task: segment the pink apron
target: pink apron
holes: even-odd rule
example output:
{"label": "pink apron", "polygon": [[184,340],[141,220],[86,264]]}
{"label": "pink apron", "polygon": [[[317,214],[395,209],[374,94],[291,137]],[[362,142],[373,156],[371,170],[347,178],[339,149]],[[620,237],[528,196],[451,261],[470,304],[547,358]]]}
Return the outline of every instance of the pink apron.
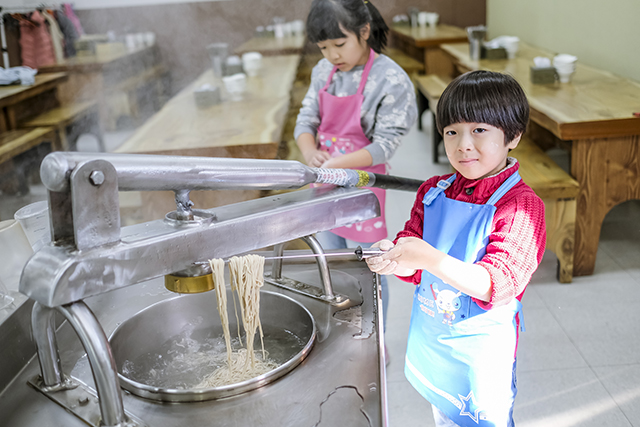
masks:
{"label": "pink apron", "polygon": [[[361,108],[364,98],[363,93],[366,82],[375,57],[375,52],[371,50],[368,60],[363,71],[357,94],[344,97],[337,97],[326,92],[338,67],[333,67],[326,84],[319,92],[319,110],[321,122],[317,134],[321,150],[328,152],[333,158],[359,150],[372,143],[364,134],[361,123]],[[387,237],[387,231],[385,217],[385,190],[374,188],[368,188],[375,193],[380,202],[381,216],[376,218],[331,230],[335,234],[344,238],[358,242],[375,242]],[[386,174],[386,164],[382,164],[358,169],[380,174]]]}

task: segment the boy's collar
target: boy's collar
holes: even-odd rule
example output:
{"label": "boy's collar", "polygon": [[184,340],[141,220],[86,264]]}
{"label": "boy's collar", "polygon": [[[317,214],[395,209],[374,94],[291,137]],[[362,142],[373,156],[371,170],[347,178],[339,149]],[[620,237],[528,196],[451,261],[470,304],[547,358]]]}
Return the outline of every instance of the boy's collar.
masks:
{"label": "boy's collar", "polygon": [[[480,182],[489,182],[487,180],[498,177],[518,164],[517,159],[511,157],[507,157],[507,165],[497,173],[483,178],[471,180],[463,177],[462,174],[458,176],[463,179],[460,181],[463,182],[463,188],[467,188],[474,187],[478,186]],[[511,175],[511,173],[508,174]]]}

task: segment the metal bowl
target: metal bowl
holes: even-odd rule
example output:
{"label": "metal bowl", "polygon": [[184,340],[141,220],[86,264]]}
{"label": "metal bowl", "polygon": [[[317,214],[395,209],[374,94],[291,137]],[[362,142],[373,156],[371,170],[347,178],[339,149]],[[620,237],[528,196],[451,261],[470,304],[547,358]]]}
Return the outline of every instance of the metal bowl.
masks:
{"label": "metal bowl", "polygon": [[[217,308],[215,292],[178,296],[155,304],[141,311],[117,327],[110,339],[122,387],[135,395],[154,400],[170,402],[189,402],[211,400],[240,394],[266,385],[288,373],[303,361],[310,352],[316,337],[316,326],[312,314],[297,301],[281,294],[261,290],[260,305],[260,317],[264,334],[265,348],[280,365],[276,368],[260,376],[239,383],[213,388],[195,388],[195,384],[215,369],[205,365],[182,369],[181,363],[196,352],[202,358],[201,348],[211,348],[211,340],[220,340],[223,335]],[[237,323],[233,307],[232,292],[227,289],[229,327],[232,337],[237,336]],[[185,354],[175,356],[176,348],[189,347]],[[255,349],[260,349],[260,338],[258,334],[255,338]],[[226,359],[226,351],[221,348],[212,351],[224,352]]]}

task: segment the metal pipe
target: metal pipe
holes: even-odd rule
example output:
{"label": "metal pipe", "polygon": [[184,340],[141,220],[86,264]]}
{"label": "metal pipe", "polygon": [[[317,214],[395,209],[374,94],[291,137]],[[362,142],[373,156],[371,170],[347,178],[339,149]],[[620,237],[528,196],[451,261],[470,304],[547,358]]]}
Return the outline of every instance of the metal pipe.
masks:
{"label": "metal pipe", "polygon": [[[323,284],[325,296],[330,300],[335,297],[333,292],[329,268],[328,265],[327,260],[325,256],[317,256],[316,259],[319,272],[322,284]],[[324,254],[323,248],[314,235],[304,236],[303,238],[308,245],[315,254]]]}
{"label": "metal pipe", "polygon": [[87,354],[94,380],[99,400],[102,426],[122,426],[127,420],[124,410],[115,361],[106,336],[94,314],[84,302],[80,301],[72,304],[56,307],[69,322],[77,334]]}
{"label": "metal pipe", "polygon": [[282,278],[282,270],[283,258],[282,258],[284,251],[284,243],[274,245],[273,256],[274,258],[272,262],[271,271],[271,276],[274,280],[278,280]]}
{"label": "metal pipe", "polygon": [[60,360],[55,330],[55,324],[54,320],[55,311],[36,302],[33,307],[31,317],[31,324],[33,337],[36,344],[41,373],[44,385],[48,389],[59,389],[64,388],[65,380]]}

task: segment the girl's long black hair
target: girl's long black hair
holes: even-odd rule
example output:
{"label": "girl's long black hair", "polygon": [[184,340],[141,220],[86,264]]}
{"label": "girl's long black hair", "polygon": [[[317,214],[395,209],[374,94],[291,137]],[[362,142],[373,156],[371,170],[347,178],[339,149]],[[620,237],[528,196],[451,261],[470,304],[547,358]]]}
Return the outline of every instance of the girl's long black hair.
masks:
{"label": "girl's long black hair", "polygon": [[368,44],[376,53],[381,53],[387,42],[387,34],[389,29],[376,7],[367,0],[313,0],[307,20],[307,36],[312,43],[316,43],[330,39],[334,39],[346,37],[342,29],[353,33],[360,39],[361,30],[369,23],[371,28]]}

